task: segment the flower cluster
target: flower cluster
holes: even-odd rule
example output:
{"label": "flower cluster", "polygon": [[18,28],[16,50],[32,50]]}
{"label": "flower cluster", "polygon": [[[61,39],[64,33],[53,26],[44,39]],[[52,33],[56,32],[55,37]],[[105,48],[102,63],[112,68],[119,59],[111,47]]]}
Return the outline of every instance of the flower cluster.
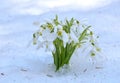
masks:
{"label": "flower cluster", "polygon": [[73,18],[69,19],[70,20],[66,19],[64,20],[66,21],[59,21],[57,14],[56,16],[53,20],[49,22],[45,22],[44,24],[40,25],[40,26],[39,30],[34,33],[33,36],[33,44],[38,44],[38,48],[41,47],[45,46],[47,50],[51,51],[53,55],[54,61],[54,63],[56,67],[56,71],[59,70],[60,67],[64,66],[64,64],[69,64],[69,61],[72,55],[77,48],[79,48],[86,43],[90,43],[91,48],[92,46],[91,52],[91,56],[95,56],[96,51],[97,51],[101,50],[96,46],[94,37],[93,33],[90,28],[92,27],[90,26],[88,26],[84,24],[79,24],[81,23],[77,20]]}

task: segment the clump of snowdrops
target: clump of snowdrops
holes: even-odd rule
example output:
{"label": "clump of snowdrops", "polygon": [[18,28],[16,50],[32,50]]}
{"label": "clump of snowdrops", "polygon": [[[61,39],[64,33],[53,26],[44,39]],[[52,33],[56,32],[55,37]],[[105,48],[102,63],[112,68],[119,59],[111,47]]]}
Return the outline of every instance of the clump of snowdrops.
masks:
{"label": "clump of snowdrops", "polygon": [[44,47],[48,50],[52,52],[53,60],[54,60],[54,64],[56,67],[56,71],[57,71],[66,64],[67,65],[68,65],[70,60],[72,56],[75,51],[76,50],[82,48],[80,47],[86,43],[89,43],[92,49],[91,48],[90,53],[91,57],[94,57],[99,50],[100,50],[95,43],[95,39],[96,41],[97,37],[95,37],[92,30],[91,31],[91,26],[83,24],[80,23],[80,21],[74,18],[69,19],[65,19],[64,21],[58,19],[58,17],[56,14],[55,18],[50,21],[46,22],[44,22],[44,23],[40,25],[39,30],[36,31],[33,35],[33,44],[36,45],[37,43],[38,47],[38,48],[43,47]]}

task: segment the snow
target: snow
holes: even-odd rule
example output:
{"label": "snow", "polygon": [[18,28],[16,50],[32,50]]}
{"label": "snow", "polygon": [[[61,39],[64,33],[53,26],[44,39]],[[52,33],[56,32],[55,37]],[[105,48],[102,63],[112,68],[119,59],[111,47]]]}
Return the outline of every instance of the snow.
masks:
{"label": "snow", "polygon": [[[86,11],[82,11],[79,7],[76,11],[76,9],[69,10],[69,6],[67,11],[63,11],[59,10],[59,11],[52,9],[46,12],[42,13],[43,14],[38,13],[34,15],[29,13],[21,13],[19,14],[15,12],[15,15],[13,11],[14,4],[13,6],[7,2],[1,1],[0,2],[4,2],[3,3],[0,7],[0,12],[1,10],[0,17],[0,83],[119,83],[120,81],[120,37],[119,39],[120,33],[120,11],[119,9],[120,5],[120,1],[114,2],[111,0],[113,2],[106,5],[102,6]],[[74,17],[80,19],[81,21],[89,24],[92,25],[94,32],[100,37],[99,40],[99,46],[101,47],[102,51],[98,56],[98,57],[93,60],[90,57],[86,56],[82,56],[82,54],[78,50],[78,54],[74,54],[71,60],[71,64],[69,68],[68,69],[62,68],[60,72],[55,72],[55,66],[53,65],[53,61],[52,56],[50,52],[45,53],[44,49],[39,49],[39,50],[34,46],[33,46],[31,41],[33,32],[35,32],[38,28],[38,26],[33,25],[33,22],[40,22],[53,18],[55,14],[59,14],[57,15],[62,19],[66,17],[71,18],[69,17]],[[29,0],[28,0],[24,2],[19,2],[20,0],[17,2],[19,3],[28,3]],[[36,3],[31,2],[34,4]]]}

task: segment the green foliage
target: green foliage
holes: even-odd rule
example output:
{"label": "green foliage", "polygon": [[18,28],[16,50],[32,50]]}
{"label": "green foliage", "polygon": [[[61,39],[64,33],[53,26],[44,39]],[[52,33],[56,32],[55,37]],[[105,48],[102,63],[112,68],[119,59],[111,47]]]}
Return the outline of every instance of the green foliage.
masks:
{"label": "green foliage", "polygon": [[70,33],[70,30],[74,23],[74,19],[72,17],[70,21],[66,20],[66,24],[64,26],[63,24],[63,29],[66,33]]}
{"label": "green foliage", "polygon": [[79,39],[80,42],[85,39],[86,36],[88,36],[87,33],[88,29],[92,26],[87,26],[89,27],[85,28],[83,32],[82,31],[82,35],[81,33]]}
{"label": "green foliage", "polygon": [[77,44],[75,44],[73,40],[71,43],[67,43],[65,47],[64,48],[63,42],[64,41],[58,38],[56,38],[53,42],[55,46],[56,50],[55,52],[52,52],[54,59],[54,63],[56,67],[56,71],[60,69],[59,68],[63,66],[65,64],[69,64],[69,61],[72,55],[76,48]]}

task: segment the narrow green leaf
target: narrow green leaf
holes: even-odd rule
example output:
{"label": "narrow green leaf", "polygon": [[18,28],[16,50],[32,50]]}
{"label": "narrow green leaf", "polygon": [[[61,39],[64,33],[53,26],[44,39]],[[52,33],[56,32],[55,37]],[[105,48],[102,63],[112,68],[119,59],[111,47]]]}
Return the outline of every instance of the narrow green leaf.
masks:
{"label": "narrow green leaf", "polygon": [[54,20],[53,21],[56,26],[58,26],[59,25],[58,16],[56,15]]}
{"label": "narrow green leaf", "polygon": [[74,18],[71,18],[70,23],[69,22],[70,28],[72,26],[74,22]]}
{"label": "narrow green leaf", "polygon": [[69,22],[66,18],[66,23],[69,27],[70,26]]}
{"label": "narrow green leaf", "polygon": [[86,35],[87,37],[87,33],[88,29],[92,26],[88,26],[82,33],[81,35],[80,33],[79,41],[81,42],[85,37]]}
{"label": "narrow green leaf", "polygon": [[69,27],[67,25],[63,25],[63,29],[66,33],[70,33]]}
{"label": "narrow green leaf", "polygon": [[69,64],[70,59],[76,48],[77,44],[74,44],[74,42],[71,42],[68,46],[68,50],[67,48],[68,51],[66,59],[65,64]]}

